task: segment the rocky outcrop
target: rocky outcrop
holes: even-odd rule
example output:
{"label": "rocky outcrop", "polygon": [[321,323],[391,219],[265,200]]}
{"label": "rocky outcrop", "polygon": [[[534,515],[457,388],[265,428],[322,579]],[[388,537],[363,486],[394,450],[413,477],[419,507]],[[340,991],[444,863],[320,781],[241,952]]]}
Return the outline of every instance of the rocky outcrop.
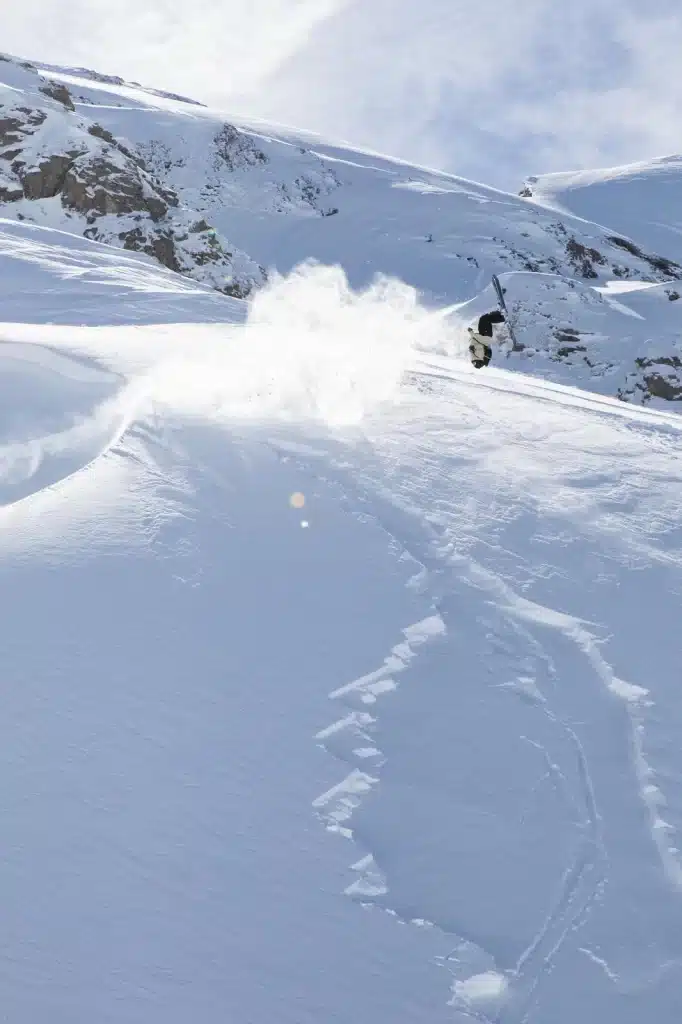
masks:
{"label": "rocky outcrop", "polygon": [[135,214],[147,214],[155,224],[167,216],[170,205],[178,206],[177,197],[163,194],[148,181],[137,166],[125,165],[102,156],[87,155],[79,157],[71,163],[65,174],[61,191],[64,206],[85,215],[90,223],[98,216]]}
{"label": "rocky outcrop", "polygon": [[255,143],[251,137],[239,131],[233,125],[226,123],[215,135],[213,140],[214,162],[214,169],[219,170],[223,167],[230,171],[234,171],[238,169],[266,164],[268,160],[266,155]]}
{"label": "rocky outcrop", "polygon": [[672,260],[659,256],[646,253],[637,245],[628,239],[617,236],[607,236],[607,240],[612,244],[622,249],[646,263],[655,271],[663,275],[667,278],[682,279],[682,267]]}
{"label": "rocky outcrop", "polygon": [[673,402],[682,401],[682,359],[675,355],[652,358],[640,358],[635,361],[640,373],[629,391],[629,396],[639,392],[644,403],[648,402],[653,398],[658,398]]}
{"label": "rocky outcrop", "polygon": [[36,167],[26,170],[24,165],[18,162],[17,167],[17,175],[22,183],[24,197],[33,200],[51,198],[57,195],[63,191],[67,175],[74,161],[74,154],[61,155],[56,154],[43,161]]}
{"label": "rocky outcrop", "polygon": [[121,233],[117,236],[123,243],[124,249],[143,252],[156,258],[161,264],[174,271],[180,273],[182,268],[177,258],[174,238],[171,232],[159,232],[153,233],[145,232],[140,226]]}
{"label": "rocky outcrop", "polygon": [[[13,204],[14,217],[27,220],[56,219],[45,204],[58,205],[71,231],[80,217],[83,234],[90,239],[145,253],[172,270],[204,282],[227,294],[243,297],[265,280],[264,270],[242,253],[227,244],[207,222],[181,203],[175,190],[164,185],[147,167],[144,157],[124,140],[117,139],[108,129],[77,114],[69,90],[55,81],[44,82],[35,71],[36,85],[33,95],[44,97],[45,106],[0,104],[0,204]],[[266,159],[253,143],[226,125],[220,136],[221,159],[234,165],[252,166]]]}
{"label": "rocky outcrop", "polygon": [[595,279],[599,276],[594,265],[605,266],[607,259],[595,248],[586,246],[571,236],[566,243],[565,249],[569,263],[580,276],[587,279]]}
{"label": "rocky outcrop", "polygon": [[67,109],[71,111],[75,111],[75,106],[71,94],[68,89],[63,83],[48,81],[46,84],[40,87],[40,92],[50,97],[63,105]]}

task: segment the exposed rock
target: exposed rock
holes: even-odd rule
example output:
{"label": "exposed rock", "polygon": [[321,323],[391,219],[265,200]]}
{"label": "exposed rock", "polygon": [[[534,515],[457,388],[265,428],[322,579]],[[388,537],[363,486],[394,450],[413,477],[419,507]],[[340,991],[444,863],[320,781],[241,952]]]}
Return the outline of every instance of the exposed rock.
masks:
{"label": "exposed rock", "polygon": [[66,86],[62,83],[49,81],[39,89],[41,92],[49,96],[62,104],[67,109],[71,111],[75,111],[75,108],[71,94]]}
{"label": "exposed rock", "polygon": [[214,234],[209,231],[206,234],[204,241],[204,247],[194,252],[194,260],[200,266],[204,266],[210,263],[218,263],[231,258],[232,254],[224,251]]}
{"label": "exposed rock", "polygon": [[15,109],[26,116],[26,123],[25,130],[30,131],[27,126],[34,127],[38,127],[44,123],[47,119],[47,114],[43,111],[39,109],[20,106]]}
{"label": "exposed rock", "polygon": [[123,247],[128,250],[141,251],[156,258],[161,264],[176,272],[181,270],[180,264],[177,258],[174,240],[171,230],[161,231],[151,235],[147,234],[140,228],[135,228],[118,236],[123,242]]}
{"label": "exposed rock", "polygon": [[[144,161],[141,156],[123,143],[120,139],[116,139],[111,132],[104,128],[99,123],[94,123],[87,128],[88,134],[103,141],[110,147],[122,153],[126,158],[134,163],[143,170],[147,169]],[[177,205],[177,198],[170,195],[164,196],[170,205]],[[156,183],[157,188],[162,191],[158,183]]]}
{"label": "exposed rock", "polygon": [[120,85],[124,85],[125,83],[124,79],[118,76],[109,75],[83,68],[77,68],[73,70],[78,77],[87,78],[94,81],[106,84]]}
{"label": "exposed rock", "polygon": [[129,170],[124,170],[102,157],[91,158],[81,158],[70,166],[63,183],[62,196],[64,205],[83,214],[116,215],[145,212],[157,223],[168,214],[168,204],[137,175]]}
{"label": "exposed rock", "polygon": [[678,401],[682,400],[682,383],[678,377],[665,377],[657,373],[652,373],[643,375],[643,382],[647,392],[650,397],[655,397],[670,401]]}
{"label": "exposed rock", "polygon": [[334,171],[319,160],[319,167],[298,176],[289,184],[281,183],[277,188],[280,198],[276,208],[280,212],[284,212],[290,209],[303,209],[307,207],[322,216],[333,216],[339,212],[337,207],[329,207],[324,203],[324,199],[340,186],[340,182]]}
{"label": "exposed rock", "polygon": [[251,137],[241,132],[231,124],[225,123],[214,137],[215,156],[218,166],[222,163],[232,171],[246,167],[251,167],[268,163],[267,157],[257,146]]}
{"label": "exposed rock", "polygon": [[587,279],[593,279],[598,277],[598,274],[594,268],[595,263],[602,266],[606,265],[606,260],[600,252],[592,247],[588,247],[577,241],[572,235],[566,243],[566,252],[570,263],[579,273],[583,277]]}
{"label": "exposed rock", "polygon": [[564,342],[571,342],[576,340],[582,334],[579,330],[569,327],[563,327],[558,329],[554,332],[557,340]]}
{"label": "exposed rock", "polygon": [[[25,66],[36,78],[23,92],[12,93],[0,106],[0,203],[17,205],[14,215],[17,220],[47,219],[52,222],[61,215],[70,221],[68,230],[80,230],[88,238],[145,253],[172,270],[194,278],[228,294],[243,297],[265,280],[265,272],[253,260],[221,239],[200,211],[181,206],[177,193],[161,182],[156,165],[151,173],[139,149],[76,111],[72,93],[62,84],[43,77],[30,65]],[[268,161],[251,137],[226,124],[215,135],[216,151],[212,154],[223,173],[226,166],[233,170],[262,165]],[[163,142],[155,152],[153,140],[149,147],[153,156],[161,155],[166,171],[183,163]],[[84,73],[94,81],[122,84],[120,77]],[[33,215],[31,207],[35,201],[41,201]],[[39,94],[46,99],[42,107]]]}
{"label": "exposed rock", "polygon": [[24,122],[14,117],[0,118],[0,149],[10,145],[14,145],[23,140],[23,134],[21,130]]}
{"label": "exposed rock", "polygon": [[618,397],[625,400],[631,397],[639,396],[639,400],[646,403],[655,398],[673,402],[682,400],[682,359],[676,355],[647,358],[637,358],[635,362],[639,372],[628,376],[629,387],[621,390]]}
{"label": "exposed rock", "polygon": [[0,185],[0,202],[13,202],[22,198],[24,194],[23,189],[18,185],[9,184],[8,186]]}
{"label": "exposed rock", "polygon": [[578,344],[574,345],[565,345],[557,349],[555,353],[555,357],[561,359],[567,359],[577,352],[587,352],[586,346]]}
{"label": "exposed rock", "polygon": [[23,186],[23,194],[31,200],[50,198],[61,192],[64,187],[67,174],[74,161],[74,154],[69,155],[55,155],[42,162],[37,168],[33,168],[20,174]]}
{"label": "exposed rock", "polygon": [[661,356],[652,359],[648,358],[638,358],[636,361],[637,366],[641,368],[646,368],[654,366],[668,366],[678,369],[682,368],[682,360],[676,356]]}
{"label": "exposed rock", "polygon": [[111,132],[104,128],[99,123],[94,123],[89,126],[87,130],[89,135],[100,139],[115,148],[117,145],[117,141]]}
{"label": "exposed rock", "polygon": [[669,277],[678,279],[682,278],[682,266],[667,258],[645,253],[643,250],[630,240],[619,236],[607,236],[607,240],[616,246],[626,251],[647,263],[654,269]]}

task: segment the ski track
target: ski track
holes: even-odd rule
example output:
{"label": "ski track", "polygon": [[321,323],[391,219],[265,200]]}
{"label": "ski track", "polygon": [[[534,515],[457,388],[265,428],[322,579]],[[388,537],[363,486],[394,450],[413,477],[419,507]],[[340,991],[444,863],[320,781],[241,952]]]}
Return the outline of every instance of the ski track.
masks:
{"label": "ski track", "polygon": [[[344,777],[312,802],[325,827],[353,841],[363,851],[350,867],[355,876],[345,893],[362,904],[374,904],[402,919],[452,935],[457,944],[443,964],[452,975],[452,1007],[484,1024],[523,1024],[530,1019],[540,990],[567,942],[582,931],[595,907],[603,902],[614,854],[607,837],[609,789],[602,785],[577,724],[596,699],[605,721],[613,720],[629,750],[630,784],[647,813],[650,838],[672,890],[682,889],[682,870],[670,837],[659,825],[660,795],[643,744],[648,698],[645,690],[621,679],[599,650],[597,636],[578,618],[523,596],[503,575],[472,555],[472,542],[457,515],[446,510],[458,478],[443,484],[442,445],[450,443],[446,416],[432,439],[412,438],[412,454],[403,447],[412,409],[400,411],[402,428],[380,420],[347,442],[298,433],[298,441],[271,436],[269,445],[282,459],[293,460],[334,490],[360,520],[372,521],[383,530],[396,555],[413,567],[412,586],[432,604],[432,615],[407,626],[380,665],[328,694],[344,711],[316,734],[316,741],[348,768]],[[495,940],[461,923],[445,908],[439,921],[391,890],[391,870],[354,822],[370,796],[379,796],[387,760],[377,736],[381,702],[419,678],[427,652],[441,650],[456,663],[458,620],[467,601],[486,614],[487,636],[494,636],[493,650],[510,664],[510,681],[495,684],[544,717],[565,742],[563,755],[530,735],[521,737],[543,759],[544,771],[533,790],[550,784],[573,826],[575,842],[566,855],[552,895],[530,936],[513,954]],[[134,395],[115,376],[41,346],[15,344],[0,349],[7,368],[54,394],[58,415],[73,420],[73,395],[84,396],[79,421],[43,435],[16,441],[10,433],[0,450],[6,468],[0,492],[4,505],[13,504],[75,474],[115,446],[133,419]],[[171,447],[173,463],[184,466],[182,447],[163,429],[143,418],[132,429],[126,458],[142,460],[147,473],[155,471],[145,454],[149,441]],[[676,428],[675,418],[650,414],[560,390],[559,401],[625,420]],[[470,426],[477,419],[476,395],[449,392],[448,398]],[[467,385],[467,373],[441,367],[439,386]],[[571,665],[575,691],[567,702],[556,665]],[[528,389],[542,402],[554,402],[553,387],[533,385]],[[498,985],[501,997],[471,999],[471,991]],[[605,976],[618,977],[618,972],[589,948],[585,956],[603,964]],[[487,555],[509,555],[489,541]],[[526,677],[517,672],[520,662],[534,666]],[[517,507],[502,514],[509,521],[521,507]],[[650,975],[667,966],[651,964]],[[566,760],[566,748],[572,751],[572,766]]]}
{"label": "ski track", "polygon": [[[576,733],[564,722],[558,721],[574,746],[582,784],[577,800],[582,804],[584,839],[572,862],[566,866],[555,904],[549,910],[544,922],[509,974],[513,986],[514,1004],[493,1018],[475,1012],[476,1019],[511,1024],[528,1019],[529,1003],[543,973],[547,972],[570,930],[577,927],[599,895],[604,882],[607,858],[600,835],[600,817],[585,754]],[[339,785],[313,801],[329,828],[352,840],[352,815],[364,797],[380,780],[381,752],[374,748],[371,730],[376,720],[373,716],[354,711],[317,735],[316,739],[340,760],[350,760],[360,752],[347,741],[351,757],[340,749],[338,734],[349,731],[364,757],[363,742],[376,758],[377,775],[370,775],[355,768]],[[434,598],[439,614],[404,630],[407,641],[394,647],[382,667],[330,694],[330,699],[343,701],[351,706],[354,697],[366,704],[374,704],[378,698],[393,691],[398,684],[394,679],[418,653],[417,644],[409,644],[410,633],[417,633],[419,645],[432,637],[445,637],[448,628],[440,613],[444,591],[442,565],[409,547],[403,553],[421,564],[420,589]],[[370,852],[352,868],[363,872],[363,881],[354,883],[345,891],[350,895],[370,900],[385,895],[389,888]],[[393,540],[400,544],[402,533],[393,510],[389,508],[377,519]],[[462,565],[458,571],[470,579],[479,575],[480,567]],[[514,596],[505,589],[505,597],[510,601],[509,618],[515,618],[519,610],[514,607]],[[485,590],[493,594],[501,581],[487,578]],[[559,769],[555,769],[562,781],[567,782]],[[556,720],[552,712],[546,709],[548,717]],[[457,1008],[467,1010],[466,1002]]]}
{"label": "ski track", "polygon": [[[523,592],[568,581],[564,566],[550,562],[564,548],[560,523],[566,515],[588,545],[597,536],[619,556],[617,536],[639,497],[636,485],[616,526],[603,519],[600,505],[611,499],[612,478],[575,483],[574,503],[563,510],[554,505],[552,522],[545,523],[542,473],[554,455],[531,458],[536,440],[551,436],[545,417],[584,414],[603,418],[606,434],[591,438],[599,455],[624,440],[645,445],[655,425],[659,480],[680,483],[665,467],[682,428],[676,417],[517,378],[510,384],[503,370],[471,384],[472,374],[445,360],[428,360],[412,374],[401,401],[389,414],[370,416],[362,430],[328,435],[312,428],[267,427],[261,440],[280,457],[311,473],[361,520],[379,526],[396,557],[412,568],[411,586],[431,607],[431,614],[406,626],[380,664],[328,694],[341,711],[314,739],[345,767],[345,776],[312,801],[326,828],[358,846],[346,895],[419,926],[437,928],[456,943],[442,964],[451,974],[451,1004],[457,1012],[486,1024],[526,1024],[566,947],[576,948],[617,989],[625,972],[585,930],[592,921],[613,913],[608,894],[634,885],[622,839],[659,864],[661,877],[639,882],[643,899],[653,893],[651,916],[640,924],[643,944],[651,937],[651,952],[640,970],[646,987],[682,964],[682,939],[657,948],[656,900],[669,902],[671,919],[676,918],[682,875],[673,826],[661,821],[662,787],[647,757],[646,732],[654,698],[644,687],[624,679],[605,656],[600,627]],[[558,862],[550,892],[538,883],[537,903],[512,935],[501,910],[497,928],[466,907],[435,906],[424,887],[428,861],[413,895],[395,878],[395,849],[381,844],[372,819],[391,783],[392,757],[383,747],[382,705],[412,692],[413,710],[429,709],[419,690],[441,663],[460,668],[462,629],[468,648],[485,645],[476,662],[489,678],[457,674],[464,709],[468,699],[480,702],[500,736],[519,727],[519,739],[536,760],[540,773],[525,795],[528,808],[547,790],[567,838],[551,856]],[[136,461],[164,487],[183,486],[191,463],[171,427],[139,414],[143,391],[91,363],[36,344],[0,344],[0,365],[17,385],[0,421],[0,504],[10,507],[80,472],[116,446],[127,430],[130,444],[117,452],[121,459]],[[514,520],[534,515],[542,520],[548,557],[532,564],[514,565]],[[673,530],[677,521],[673,498],[646,538],[633,545],[637,522],[621,544],[645,559],[679,567],[677,551],[655,548],[656,532]],[[485,462],[493,448],[489,432],[501,429],[517,434],[519,457],[504,480]],[[544,410],[535,421],[515,422],[514,404],[531,398]],[[505,402],[493,424],[478,386],[497,391]],[[43,395],[39,416],[26,425],[21,408],[28,393]],[[167,452],[175,471],[167,477],[149,453],[154,446]],[[555,471],[570,475],[570,451],[561,450],[568,463]],[[578,464],[589,479],[589,451]],[[600,743],[609,736],[609,759],[601,756]],[[193,560],[189,552],[186,582],[192,582]],[[476,475],[477,488],[467,491],[469,475]],[[630,830],[619,836],[621,818]],[[198,464],[192,472],[214,473]]]}
{"label": "ski track", "polygon": [[[580,619],[522,596],[505,578],[470,555],[471,542],[456,522],[444,528],[439,499],[444,469],[437,452],[426,451],[423,440],[414,446],[414,477],[407,486],[395,486],[408,456],[404,451],[391,462],[400,440],[390,438],[390,429],[379,423],[347,445],[296,445],[275,437],[270,443],[282,457],[295,459],[341,493],[359,516],[380,524],[394,548],[415,566],[413,585],[433,602],[433,617],[404,630],[405,638],[390,651],[381,667],[329,694],[349,711],[315,737],[335,757],[353,768],[340,783],[313,802],[326,827],[362,845],[364,836],[355,834],[354,817],[370,795],[379,791],[386,759],[376,742],[376,703],[419,675],[419,659],[430,644],[447,645],[460,611],[456,596],[463,586],[476,594],[479,606],[495,609],[501,635],[511,629],[519,647],[526,645],[545,670],[546,683],[541,694],[534,686],[519,695],[537,708],[562,733],[574,756],[573,777],[553,759],[552,752],[533,740],[547,762],[547,775],[578,814],[577,843],[543,919],[512,965],[497,965],[495,954],[475,936],[457,929],[457,922],[443,928],[471,950],[457,969],[445,958],[454,978],[452,1006],[477,1020],[499,1024],[523,1024],[530,1019],[540,989],[568,940],[580,933],[609,888],[611,864],[620,857],[609,833],[620,809],[607,806],[613,796],[601,767],[595,776],[594,743],[586,750],[580,718],[594,714],[618,734],[617,750],[629,774],[616,798],[627,805],[641,831],[637,841],[657,854],[671,901],[682,890],[682,868],[669,831],[660,827],[661,794],[643,749],[647,711],[653,704],[644,688],[621,679],[600,651],[600,639]],[[646,433],[654,424],[676,434],[681,429],[678,417],[635,409],[594,396],[524,381],[514,387],[520,396],[530,391],[538,401],[586,409]],[[346,889],[349,895],[421,924],[431,923],[414,914],[406,914],[391,899],[391,879],[370,847],[351,867],[361,877]],[[484,1010],[468,999],[466,969],[481,961],[475,947],[495,969],[484,977],[504,977],[508,990],[501,1001]],[[441,367],[437,372],[459,414],[473,403],[449,388],[470,374]],[[682,961],[682,941],[672,961],[643,967],[650,981]],[[558,677],[556,653],[560,648],[563,679],[572,679],[575,692],[569,695]],[[637,820],[634,802],[646,812],[646,821]],[[491,542],[487,552],[507,556]],[[627,865],[618,867],[616,874],[627,878]],[[606,977],[617,977],[604,959]],[[498,386],[485,378],[486,390]],[[655,930],[654,911],[649,926]]]}

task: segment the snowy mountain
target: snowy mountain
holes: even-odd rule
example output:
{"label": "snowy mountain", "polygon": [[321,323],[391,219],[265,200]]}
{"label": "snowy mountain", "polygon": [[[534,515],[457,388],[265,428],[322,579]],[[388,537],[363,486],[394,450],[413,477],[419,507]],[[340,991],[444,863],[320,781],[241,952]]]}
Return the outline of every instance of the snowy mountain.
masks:
{"label": "snowy mountain", "polygon": [[[6,187],[23,193],[6,201],[0,223],[0,574],[3,614],[2,806],[0,968],[3,1017],[15,1024],[225,1024],[417,1024],[643,1024],[677,1024],[682,1010],[682,780],[679,622],[682,614],[682,418],[661,398],[644,407],[601,394],[624,382],[653,325],[659,344],[674,332],[673,286],[657,263],[603,242],[610,231],[522,198],[280,132],[224,126],[203,108],[111,81],[54,70],[75,107],[27,92],[36,72],[5,62],[12,114]],[[243,300],[195,264],[181,273],[119,237],[120,231],[165,232],[174,244],[194,216],[215,228],[228,274],[263,265],[270,275]],[[491,300],[488,274],[500,268],[526,348],[477,373],[463,351],[466,323]],[[592,376],[540,346],[542,322],[607,355],[620,350],[624,364]],[[73,210],[68,199],[80,181],[87,196],[134,194],[149,206],[118,213]],[[69,179],[50,197],[30,199],[24,191],[66,152]],[[520,268],[522,232],[530,254],[559,267]],[[619,295],[610,278],[618,249],[623,258]],[[582,378],[592,392],[538,377]],[[585,246],[592,278],[565,238]],[[89,179],[101,159],[116,170]],[[60,148],[67,123],[75,154]]]}
{"label": "snowy mountain", "polygon": [[678,262],[682,261],[682,156],[669,156],[653,160],[616,167],[586,171],[557,173],[531,177],[525,183],[523,192],[539,202],[563,212],[570,212],[590,221],[609,225],[610,230],[630,237],[649,250],[663,254]]}
{"label": "snowy mountain", "polygon": [[604,394],[657,403],[682,397],[681,310],[675,303],[682,274],[682,250],[658,247],[659,236],[628,237],[629,219],[620,230],[548,201],[546,192],[514,196],[451,176],[335,145],[300,131],[225,117],[198,104],[87,71],[28,66],[7,58],[0,66],[0,82],[4,81],[0,168],[5,167],[0,213],[150,254],[165,265],[233,295],[244,296],[264,282],[265,271],[287,273],[306,259],[342,267],[353,287],[366,287],[377,274],[399,279],[417,289],[423,301],[472,320],[496,303],[490,284],[491,273],[504,274],[508,301],[518,325],[519,348],[503,347],[505,364],[554,381],[585,386]]}
{"label": "snowy mountain", "polygon": [[262,270],[242,253],[227,252],[210,226],[180,203],[175,191],[162,187],[158,179],[150,174],[141,156],[95,121],[77,114],[70,93],[63,85],[43,80],[33,68],[4,59],[2,117],[0,129],[0,209],[17,219],[57,227],[100,241],[147,253],[169,268],[195,276],[232,295],[244,295],[263,280]]}

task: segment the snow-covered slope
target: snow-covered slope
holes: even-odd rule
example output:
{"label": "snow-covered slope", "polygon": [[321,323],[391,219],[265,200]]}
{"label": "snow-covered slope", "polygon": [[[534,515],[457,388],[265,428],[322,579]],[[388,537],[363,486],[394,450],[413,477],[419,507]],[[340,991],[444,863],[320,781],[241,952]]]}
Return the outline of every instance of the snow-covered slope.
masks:
{"label": "snow-covered slope", "polygon": [[33,67],[2,58],[0,88],[0,209],[15,218],[84,234],[88,238],[148,253],[168,268],[194,276],[231,295],[243,295],[263,280],[263,271],[243,253],[228,252],[213,229],[193,211],[181,204],[174,190],[165,188],[149,171],[143,159],[122,140],[116,138],[100,124],[77,114],[69,92],[63,85],[42,79]]}
{"label": "snow-covered slope", "polygon": [[[507,298],[518,325],[523,350],[503,353],[504,365],[559,382],[578,383],[606,394],[661,404],[682,395],[681,306],[675,304],[682,265],[645,243],[634,244],[599,223],[451,176],[329,143],[311,134],[224,115],[188,101],[81,70],[26,66],[8,60],[0,64],[1,101],[8,107],[4,214],[144,251],[198,280],[240,296],[263,282],[263,271],[287,273],[306,259],[340,265],[354,287],[364,287],[380,274],[406,281],[432,308],[462,306],[471,318],[495,304],[490,274],[506,275]],[[613,282],[638,291],[618,304],[613,302]],[[642,299],[641,285],[659,285],[658,290]]]}
{"label": "snow-covered slope", "polygon": [[678,262],[682,260],[682,156],[673,155],[633,164],[593,170],[547,174],[528,178],[523,190],[526,195],[559,211],[576,214],[592,222],[603,224],[636,244]]}
{"label": "snow-covered slope", "polygon": [[0,231],[0,478],[0,584],[3,588],[2,839],[0,866],[2,1015],[13,1024],[223,1024],[224,1020],[266,1024],[414,1024],[550,1024],[678,1024],[682,989],[681,864],[682,782],[679,621],[682,614],[682,419],[493,367],[482,375],[457,355],[463,324],[427,309],[397,280],[355,293],[337,268],[308,268],[272,282],[246,305],[159,266],[151,258],[26,223],[2,222]]}

